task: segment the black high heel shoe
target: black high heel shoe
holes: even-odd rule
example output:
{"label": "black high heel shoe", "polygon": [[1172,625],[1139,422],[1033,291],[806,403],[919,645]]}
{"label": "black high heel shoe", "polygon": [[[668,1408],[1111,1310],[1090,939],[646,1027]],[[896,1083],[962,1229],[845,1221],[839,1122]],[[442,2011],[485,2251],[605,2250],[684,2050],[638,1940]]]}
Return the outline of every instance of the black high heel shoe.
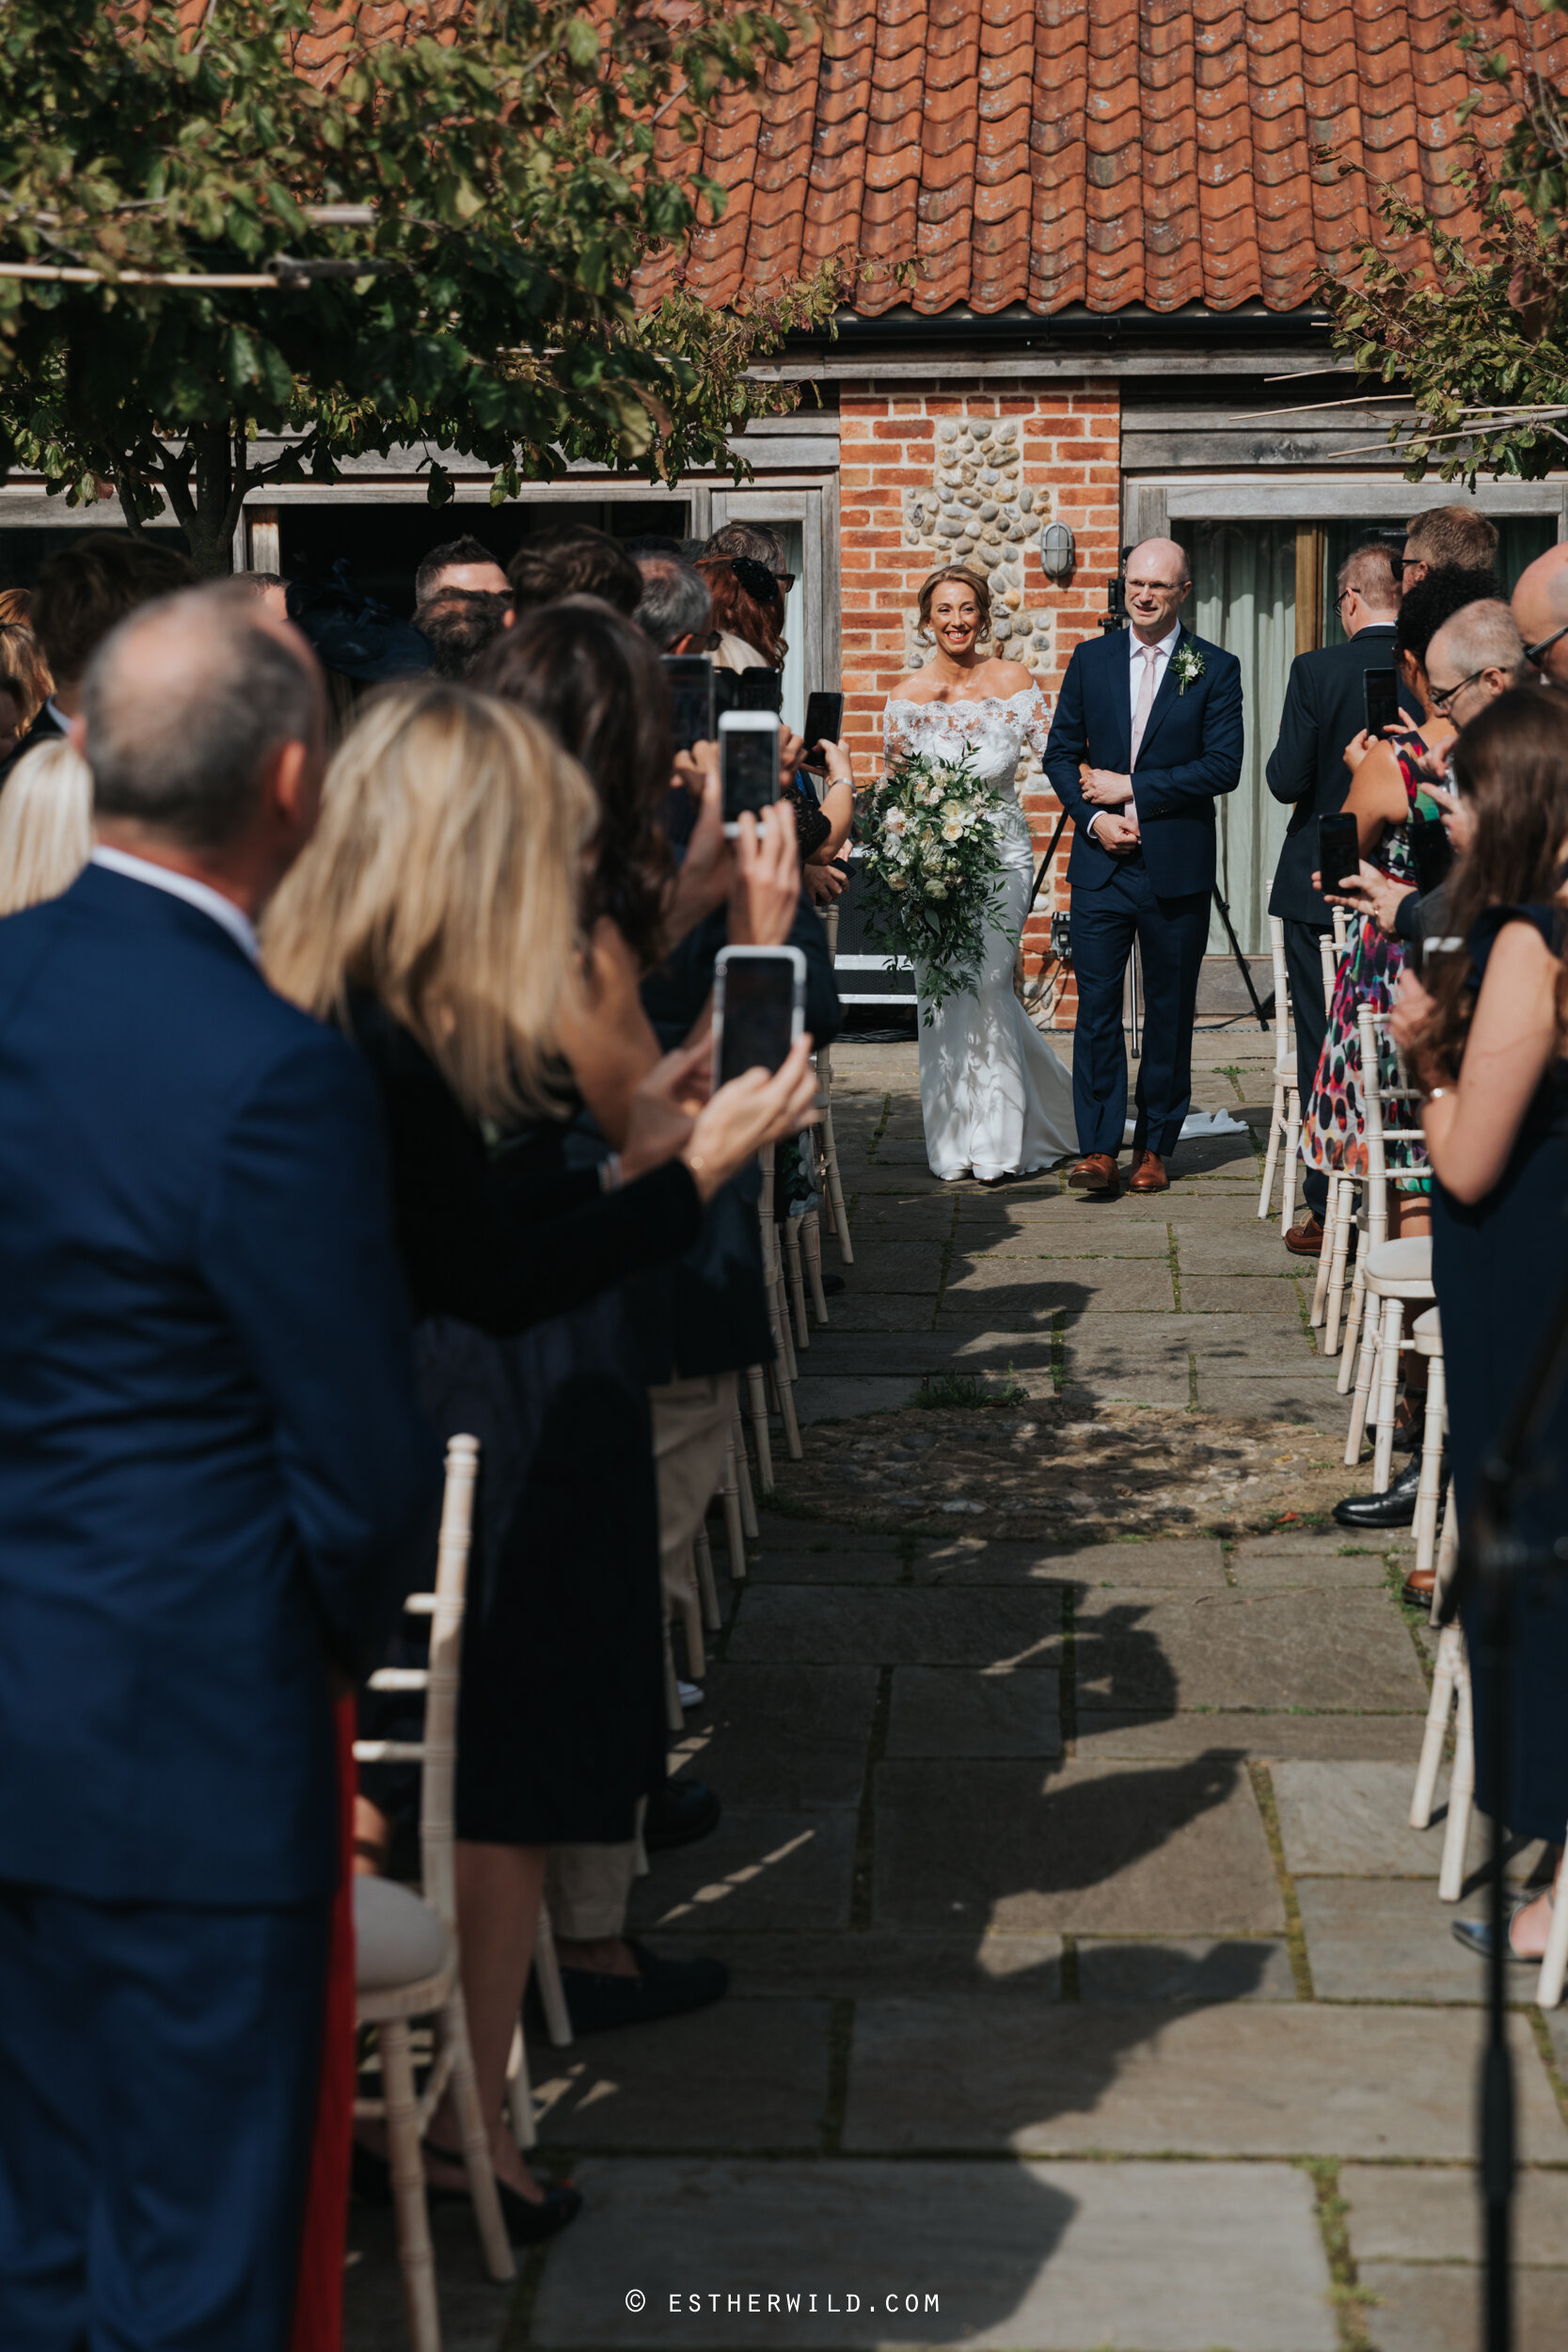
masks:
{"label": "black high heel shoe", "polygon": [[[502,2217],[511,2242],[525,2247],[545,2243],[564,2229],[582,2208],[582,2194],[570,2183],[543,2185],[543,2199],[535,2203],[498,2176],[495,2184]],[[353,2143],[351,2179],[352,2193],[362,2201],[377,2207],[388,2207],[392,2201],[389,2161],[356,2140]],[[427,2204],[470,2203],[469,2190],[438,2185],[426,2181]],[[461,2165],[461,2155],[425,2142],[425,2153],[438,2161]]]}

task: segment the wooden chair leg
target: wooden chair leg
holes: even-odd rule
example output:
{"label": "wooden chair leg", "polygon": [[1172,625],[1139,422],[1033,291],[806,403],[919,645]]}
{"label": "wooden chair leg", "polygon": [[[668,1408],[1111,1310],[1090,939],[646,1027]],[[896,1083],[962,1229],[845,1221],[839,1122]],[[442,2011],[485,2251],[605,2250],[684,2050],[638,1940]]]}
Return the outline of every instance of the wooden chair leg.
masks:
{"label": "wooden chair leg", "polygon": [[722,1476],[721,1492],[729,1570],[732,1582],[745,1581],[747,1573],[743,1523],[737,1477],[736,1446],[732,1433],[732,1440],[725,1450]]}
{"label": "wooden chair leg", "polygon": [[775,1375],[782,1373],[783,1380],[792,1383],[800,1376],[794,1347],[786,1282],[782,1255],[777,1254],[774,1261],[771,1298],[775,1351]]}
{"label": "wooden chair leg", "polygon": [[1438,1888],[1440,1901],[1457,1902],[1463,1890],[1465,1856],[1475,1786],[1474,1729],[1472,1690],[1467,1660],[1461,1644],[1457,1654],[1455,1750],[1449,1788],[1448,1814]]}
{"label": "wooden chair leg", "polygon": [[574,2034],[562,1979],[550,1916],[547,1909],[542,1902],[536,1931],[533,1967],[551,2045],[559,2049],[572,2046]]}
{"label": "wooden chair leg", "polygon": [[1372,1377],[1379,1333],[1379,1301],[1372,1299],[1366,1302],[1351,1420],[1343,1460],[1347,1469],[1358,1466],[1370,1401]]}
{"label": "wooden chair leg", "polygon": [[793,1374],[786,1370],[779,1385],[780,1406],[789,1459],[797,1461],[802,1459],[802,1447],[793,1391]]}
{"label": "wooden chair leg", "polygon": [[708,1631],[721,1630],[723,1622],[719,1604],[710,1544],[705,1528],[699,1530],[693,1542],[697,1584],[705,1624]]}
{"label": "wooden chair leg", "polygon": [[706,1670],[702,1607],[699,1597],[689,1547],[687,1557],[689,1581],[677,1605],[684,1635],[689,1674],[693,1681],[700,1681]]}
{"label": "wooden chair leg", "polygon": [[1358,1250],[1353,1279],[1344,1332],[1342,1359],[1337,1384],[1337,1393],[1344,1394],[1350,1391],[1357,1360],[1358,1343],[1362,1337],[1366,1304],[1364,1250]]}
{"label": "wooden chair leg", "polygon": [[440,2016],[438,2030],[451,2051],[450,2090],[461,2136],[464,2162],[475,2220],[490,2278],[499,2281],[514,2279],[515,2268],[497,2191],[494,2164],[476,2084],[461,1986],[455,1986]]}
{"label": "wooden chair leg", "polygon": [[1458,1518],[1454,1485],[1451,1475],[1448,1485],[1442,1531],[1438,1545],[1435,1566],[1436,1571],[1431,1613],[1435,1617],[1441,1599],[1446,1593],[1457,1565],[1459,1542]]}
{"label": "wooden chair leg", "polygon": [[441,2352],[441,2337],[408,2026],[404,2020],[383,2022],[377,2028],[385,2101],[390,2174],[405,2304],[412,2352]]}
{"label": "wooden chair leg", "polygon": [[1288,1080],[1286,1089],[1288,1102],[1282,1173],[1281,1214],[1280,1228],[1282,1234],[1289,1231],[1294,1219],[1298,1176],[1300,1167],[1299,1152],[1301,1127],[1301,1110],[1299,1095],[1293,1083]]}
{"label": "wooden chair leg", "polygon": [[663,1654],[667,1729],[673,1736],[685,1732],[685,1714],[680,1702],[677,1678],[673,1660],[670,1617],[666,1613],[663,1618]]}
{"label": "wooden chair leg", "polygon": [[820,1123],[823,1139],[828,1179],[828,1198],[832,1208],[835,1236],[843,1263],[847,1265],[854,1263],[848,1222],[839,1168],[831,1105],[824,1105]]}
{"label": "wooden chair leg", "polygon": [[774,1482],[765,1383],[763,1368],[760,1364],[748,1368],[746,1378],[753,1442],[756,1448],[758,1482],[765,1496],[772,1488]]}
{"label": "wooden chair leg", "polygon": [[1258,1212],[1259,1219],[1266,1219],[1270,1213],[1274,1181],[1284,1127],[1284,1079],[1276,1078],[1274,1089],[1268,1144]]}
{"label": "wooden chair leg", "polygon": [[810,1347],[800,1231],[801,1217],[791,1216],[785,1219],[784,1228],[789,1295],[794,1315],[794,1338],[797,1347],[802,1350]]}
{"label": "wooden chair leg", "polygon": [[[1331,1355],[1338,1350],[1340,1315],[1344,1301],[1346,1276],[1351,1237],[1355,1226],[1355,1199],[1354,1179],[1340,1178],[1338,1187],[1339,1213],[1325,1301],[1325,1352]],[[1347,1349],[1353,1344],[1347,1325],[1346,1337]],[[1362,1263],[1358,1251],[1357,1267]]]}
{"label": "wooden chair leg", "polygon": [[1377,1435],[1374,1452],[1373,1492],[1383,1492],[1391,1481],[1394,1431],[1397,1406],[1400,1357],[1403,1325],[1403,1301],[1396,1297],[1384,1301],[1383,1329],[1379,1369]]}
{"label": "wooden chair leg", "polygon": [[521,2022],[515,2026],[506,2076],[506,2106],[512,2135],[519,2150],[526,2152],[537,2143],[537,2127],[533,2113],[531,2086]]}
{"label": "wooden chair leg", "polygon": [[739,1502],[742,1532],[748,1543],[758,1541],[759,1529],[746,1448],[744,1427],[737,1397],[732,1426],[732,1447]]}
{"label": "wooden chair leg", "polygon": [[1340,1184],[1338,1176],[1330,1172],[1327,1181],[1327,1193],[1324,1220],[1324,1235],[1317,1264],[1309,1321],[1313,1328],[1321,1327],[1324,1320],[1326,1299],[1340,1199]]}
{"label": "wooden chair leg", "polygon": [[1563,1899],[1553,1899],[1547,1942],[1542,1963],[1536,1995],[1538,2006],[1544,2010],[1555,2009],[1561,2002],[1565,1976],[1568,1972],[1568,1890],[1564,1890]]}
{"label": "wooden chair leg", "polygon": [[1462,1638],[1456,1626],[1443,1629],[1440,1638],[1419,1761],[1409,1816],[1410,1826],[1419,1831],[1429,1827],[1449,1714],[1452,1710],[1462,1658]]}
{"label": "wooden chair leg", "polygon": [[815,1209],[807,1212],[801,1220],[801,1243],[812,1296],[814,1313],[819,1327],[828,1325],[829,1314],[822,1275],[819,1213]]}
{"label": "wooden chair leg", "polygon": [[1446,1419],[1444,1361],[1441,1355],[1428,1358],[1428,1386],[1423,1429],[1420,1475],[1414,1531],[1417,1544],[1416,1568],[1422,1571],[1433,1567],[1435,1558],[1438,1517],[1442,1495],[1441,1467]]}

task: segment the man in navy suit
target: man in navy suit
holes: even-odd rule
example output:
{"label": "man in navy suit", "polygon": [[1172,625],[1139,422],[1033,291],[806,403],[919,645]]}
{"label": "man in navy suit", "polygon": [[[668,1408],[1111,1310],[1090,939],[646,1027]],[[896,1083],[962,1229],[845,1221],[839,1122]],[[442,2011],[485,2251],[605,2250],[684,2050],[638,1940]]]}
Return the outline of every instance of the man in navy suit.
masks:
{"label": "man in navy suit", "polygon": [[1216,866],[1214,799],[1239,784],[1243,743],[1241,673],[1236,658],[1186,631],[1178,615],[1191,586],[1186,554],[1174,541],[1151,538],[1131,551],[1124,586],[1132,628],[1081,643],[1069,662],[1050,735],[1043,769],[1075,826],[1069,869],[1073,964],[1079,993],[1072,1076],[1081,1162],[1069,1171],[1069,1185],[1101,1198],[1117,1198],[1128,1086],[1122,1011],[1125,972],[1135,937],[1141,949],[1145,1009],[1130,1191],[1148,1194],[1168,1188],[1166,1167],[1190,1104],[1192,1028]]}
{"label": "man in navy suit", "polygon": [[46,2352],[113,2344],[133,2352],[280,2352],[288,2338],[317,2086],[329,1909],[337,1870],[332,1677],[360,1671],[429,1534],[439,1465],[414,1397],[409,1316],[395,1252],[375,1095],[353,1048],[271,993],[258,969],[253,921],[314,825],[323,765],[322,684],[308,647],[253,601],[214,590],[181,594],[132,615],[99,648],[85,683],[85,748],[94,771],[102,846],[66,895],[0,922],[0,2344]]}

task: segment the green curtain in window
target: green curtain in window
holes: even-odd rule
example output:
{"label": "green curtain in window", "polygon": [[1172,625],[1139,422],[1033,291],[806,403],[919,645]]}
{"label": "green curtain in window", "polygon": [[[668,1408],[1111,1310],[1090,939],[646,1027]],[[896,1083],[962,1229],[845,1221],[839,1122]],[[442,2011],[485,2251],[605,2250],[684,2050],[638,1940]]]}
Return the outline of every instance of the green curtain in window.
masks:
{"label": "green curtain in window", "polygon": [[[1270,797],[1264,778],[1265,764],[1277,738],[1285,688],[1295,649],[1295,523],[1194,523],[1180,530],[1194,571],[1194,620],[1196,634],[1234,654],[1242,667],[1245,736],[1243,772],[1238,790],[1217,801],[1219,882],[1242,946],[1249,954],[1268,953],[1267,901],[1290,811]],[[1225,954],[1229,948],[1216,911],[1210,925],[1209,953]]]}

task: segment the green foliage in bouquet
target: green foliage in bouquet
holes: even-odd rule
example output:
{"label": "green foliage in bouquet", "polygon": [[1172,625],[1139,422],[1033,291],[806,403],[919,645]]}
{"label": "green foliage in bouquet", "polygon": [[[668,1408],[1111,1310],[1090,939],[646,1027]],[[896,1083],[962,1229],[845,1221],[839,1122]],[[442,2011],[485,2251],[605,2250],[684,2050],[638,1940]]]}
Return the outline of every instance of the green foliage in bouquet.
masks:
{"label": "green foliage in bouquet", "polygon": [[890,761],[883,783],[870,797],[863,906],[869,934],[895,959],[905,958],[915,966],[927,1025],[947,996],[978,988],[987,929],[1006,930],[997,902],[1004,870],[995,821],[998,799],[977,775],[973,754],[967,750],[958,761],[943,761],[923,753]]}

